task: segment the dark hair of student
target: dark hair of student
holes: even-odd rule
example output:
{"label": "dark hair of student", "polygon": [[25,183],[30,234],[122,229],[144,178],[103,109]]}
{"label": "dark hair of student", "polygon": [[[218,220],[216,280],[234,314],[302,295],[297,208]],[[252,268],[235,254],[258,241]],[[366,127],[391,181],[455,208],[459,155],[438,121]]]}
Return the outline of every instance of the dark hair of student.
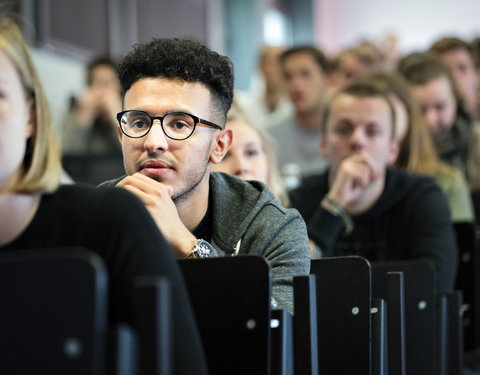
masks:
{"label": "dark hair of student", "polygon": [[135,82],[143,78],[157,78],[176,79],[193,83],[198,82],[204,84],[210,91],[213,100],[214,110],[224,122],[233,98],[233,88],[234,82],[233,65],[229,58],[221,55],[194,40],[174,38],[158,38],[144,44],[138,44],[125,58],[119,67],[119,76],[122,88],[122,96],[126,93]]}

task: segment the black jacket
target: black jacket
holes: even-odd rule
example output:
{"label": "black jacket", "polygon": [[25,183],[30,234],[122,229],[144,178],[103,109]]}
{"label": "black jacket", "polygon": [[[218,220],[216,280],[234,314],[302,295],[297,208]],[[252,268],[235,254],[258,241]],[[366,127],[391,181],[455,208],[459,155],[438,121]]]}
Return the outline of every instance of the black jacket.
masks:
{"label": "black jacket", "polygon": [[133,311],[135,293],[132,280],[137,276],[147,275],[167,277],[170,282],[172,299],[173,367],[174,374],[206,374],[207,370],[200,339],[184,282],[181,273],[169,247],[142,203],[132,194],[123,189],[94,189],[73,185],[61,186],[55,193],[43,195],[38,210],[33,219],[21,235],[12,242],[0,247],[0,251],[7,250],[35,249],[76,246],[88,248],[100,255],[106,265],[109,277],[110,321],[114,324],[122,322],[135,326]]}
{"label": "black jacket", "polygon": [[353,217],[353,229],[349,234],[345,233],[342,219],[331,214],[320,206],[321,199],[329,192],[328,171],[321,175],[309,178],[298,188],[291,192],[290,196],[293,207],[297,208],[307,223],[309,236],[321,249],[324,256],[359,255],[372,261],[426,258],[433,262],[437,273],[437,291],[444,291],[453,289],[457,266],[457,252],[454,234],[450,218],[448,205],[444,196],[432,179],[412,175],[396,169],[388,169],[384,191],[372,208],[361,214]]}

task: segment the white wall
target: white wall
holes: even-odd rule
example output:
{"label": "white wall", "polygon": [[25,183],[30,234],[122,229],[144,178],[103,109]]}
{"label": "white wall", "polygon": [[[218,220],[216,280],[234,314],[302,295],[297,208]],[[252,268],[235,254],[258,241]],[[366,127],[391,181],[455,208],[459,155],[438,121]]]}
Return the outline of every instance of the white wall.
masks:
{"label": "white wall", "polygon": [[60,121],[67,107],[69,99],[71,95],[80,95],[83,89],[85,80],[85,68],[84,64],[73,59],[62,56],[46,50],[42,50],[34,48],[29,48],[49,102],[55,127],[59,131],[61,127]]}
{"label": "white wall", "polygon": [[469,39],[480,34],[480,0],[474,0],[360,0],[315,0],[315,25],[316,43],[328,53],[334,53],[341,48],[349,46],[363,39],[381,40],[385,33],[392,32],[397,35],[401,52],[409,52],[429,47],[434,40],[447,34]]}
{"label": "white wall", "polygon": [[[469,39],[476,35],[480,36],[480,0],[328,0],[312,0],[314,3],[316,43],[328,53],[334,53],[341,48],[351,45],[366,37],[377,42],[387,32],[395,32],[399,38],[401,52],[407,52],[428,47],[435,38],[448,34],[452,34]],[[84,64],[69,57],[58,55],[51,51],[32,48],[32,54],[49,100],[57,129],[61,126],[59,122],[71,95],[80,93],[84,86]],[[223,41],[219,34],[216,39],[211,41],[214,47],[221,50]],[[240,81],[240,63],[237,62],[237,82]],[[217,23],[222,23],[220,11],[215,17]],[[262,0],[261,3],[270,4],[274,0]],[[232,28],[227,26],[225,32],[232,32]],[[258,49],[251,45],[254,50],[251,54],[256,54]],[[244,82],[249,83],[248,73]],[[229,39],[233,36],[224,35]],[[260,36],[262,29],[259,25]],[[245,22],[243,26],[245,32]]]}

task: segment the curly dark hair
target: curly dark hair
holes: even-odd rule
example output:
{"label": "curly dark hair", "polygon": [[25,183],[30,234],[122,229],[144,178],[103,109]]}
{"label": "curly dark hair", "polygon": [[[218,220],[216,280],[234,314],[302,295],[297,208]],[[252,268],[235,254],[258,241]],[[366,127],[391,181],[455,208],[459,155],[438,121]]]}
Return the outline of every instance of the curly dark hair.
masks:
{"label": "curly dark hair", "polygon": [[142,78],[152,78],[161,77],[169,79],[178,79],[188,82],[198,82],[204,84],[211,92],[215,112],[225,121],[226,115],[232,103],[234,79],[233,65],[230,59],[211,50],[197,41],[187,39],[171,38],[156,38],[147,43],[135,45],[134,50],[127,54],[118,69],[123,96],[135,82]]}

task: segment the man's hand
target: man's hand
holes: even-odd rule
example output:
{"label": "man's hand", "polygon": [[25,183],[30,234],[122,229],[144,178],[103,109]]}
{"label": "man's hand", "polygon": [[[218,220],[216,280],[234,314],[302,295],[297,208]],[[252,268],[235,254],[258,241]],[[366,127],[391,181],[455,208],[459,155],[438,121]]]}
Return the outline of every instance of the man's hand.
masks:
{"label": "man's hand", "polygon": [[97,104],[98,98],[96,92],[91,87],[87,87],[78,102],[77,107],[75,110],[75,119],[79,126],[86,129],[91,128],[94,122],[95,117],[98,113],[98,109]]}
{"label": "man's hand", "polygon": [[189,255],[193,248],[196,238],[185,226],[179,216],[175,204],[171,198],[173,191],[172,187],[156,181],[140,173],[136,173],[128,176],[117,184],[118,187],[123,187],[137,196],[144,204],[152,216],[157,226],[171,247],[176,257],[183,258]]}
{"label": "man's hand", "polygon": [[359,203],[357,202],[375,181],[385,174],[385,169],[379,166],[377,162],[369,155],[364,151],[353,154],[343,159],[339,166],[331,186],[328,196],[348,211],[349,205]]}

